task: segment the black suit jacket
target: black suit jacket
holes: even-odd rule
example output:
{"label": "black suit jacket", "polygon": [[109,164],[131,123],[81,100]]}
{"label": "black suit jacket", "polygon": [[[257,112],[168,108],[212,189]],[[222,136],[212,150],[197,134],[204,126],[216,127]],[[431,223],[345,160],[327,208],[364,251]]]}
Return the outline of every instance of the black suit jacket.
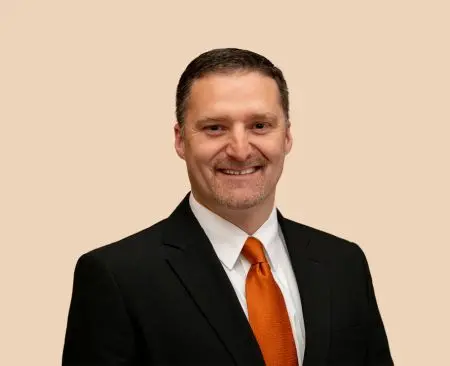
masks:
{"label": "black suit jacket", "polygon": [[[191,210],[187,195],[170,217],[140,232],[114,243],[96,249],[81,256],[76,265],[62,361],[63,366],[121,365],[264,365],[260,350],[232,286],[212,246]],[[331,235],[286,219],[278,211],[278,217],[292,263],[301,297],[306,333],[306,348],[303,366],[336,365],[393,365],[383,324],[378,309],[367,262],[363,253],[357,245]]]}

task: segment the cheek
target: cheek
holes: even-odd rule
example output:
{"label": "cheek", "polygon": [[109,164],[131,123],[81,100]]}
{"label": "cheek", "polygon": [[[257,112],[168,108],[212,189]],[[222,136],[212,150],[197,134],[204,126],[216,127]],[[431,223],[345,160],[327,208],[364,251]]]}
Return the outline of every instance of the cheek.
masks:
{"label": "cheek", "polygon": [[214,146],[210,146],[210,144],[204,143],[199,143],[194,146],[190,147],[187,159],[189,161],[189,165],[195,169],[200,170],[211,169],[213,166],[214,157],[217,155],[217,149],[214,148]]}
{"label": "cheek", "polygon": [[284,161],[285,155],[285,146],[281,144],[279,143],[281,142],[274,142],[269,144],[265,144],[265,146],[261,146],[260,152],[268,159],[269,163],[276,164],[280,164]]}

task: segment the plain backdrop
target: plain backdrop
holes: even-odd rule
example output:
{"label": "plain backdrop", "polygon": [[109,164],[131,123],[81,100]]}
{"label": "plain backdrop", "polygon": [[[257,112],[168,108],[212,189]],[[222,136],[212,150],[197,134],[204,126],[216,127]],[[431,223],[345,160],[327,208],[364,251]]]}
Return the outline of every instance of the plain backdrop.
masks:
{"label": "plain backdrop", "polygon": [[449,192],[450,8],[447,1],[192,1],[0,1],[0,244],[0,321],[0,365],[60,365],[75,262],[82,253],[120,239],[142,229],[169,215],[190,188],[183,161],[176,156],[173,146],[175,90],[180,74],[191,59],[210,48],[227,47],[247,48],[266,55],[285,72],[291,94],[291,118],[294,141],[277,194],[277,205],[287,217],[359,243],[367,256],[396,366],[448,365],[449,295]]}

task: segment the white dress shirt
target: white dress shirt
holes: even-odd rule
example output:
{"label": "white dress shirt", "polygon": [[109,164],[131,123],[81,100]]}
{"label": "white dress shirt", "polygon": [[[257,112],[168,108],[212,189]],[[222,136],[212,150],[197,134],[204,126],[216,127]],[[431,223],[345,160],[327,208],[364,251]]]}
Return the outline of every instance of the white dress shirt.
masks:
{"label": "white dress shirt", "polygon": [[[251,265],[241,253],[245,242],[249,235],[233,224],[214,213],[199,203],[191,193],[189,199],[190,206],[195,216],[209,239],[229,278],[247,318],[248,314],[245,292],[246,277]],[[300,366],[303,360],[305,348],[305,330],[300,297],[295,277],[282,233],[278,223],[276,208],[274,207],[268,219],[252,236],[260,240],[263,246],[274,277],[284,297],[294,336]]]}

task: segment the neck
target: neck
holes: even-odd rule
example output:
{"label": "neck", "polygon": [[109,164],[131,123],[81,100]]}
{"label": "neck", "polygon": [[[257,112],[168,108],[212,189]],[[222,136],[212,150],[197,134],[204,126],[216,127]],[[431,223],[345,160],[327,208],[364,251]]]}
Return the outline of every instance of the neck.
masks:
{"label": "neck", "polygon": [[251,236],[267,221],[274,207],[274,195],[269,196],[263,201],[252,207],[244,209],[232,209],[222,205],[211,205],[204,203],[202,199],[198,199],[197,195],[192,192],[196,200],[201,204],[219,216],[237,226]]}

